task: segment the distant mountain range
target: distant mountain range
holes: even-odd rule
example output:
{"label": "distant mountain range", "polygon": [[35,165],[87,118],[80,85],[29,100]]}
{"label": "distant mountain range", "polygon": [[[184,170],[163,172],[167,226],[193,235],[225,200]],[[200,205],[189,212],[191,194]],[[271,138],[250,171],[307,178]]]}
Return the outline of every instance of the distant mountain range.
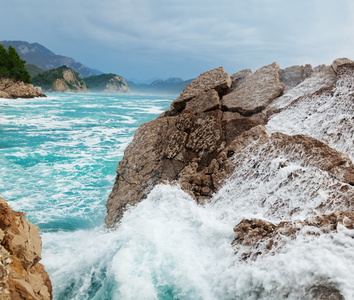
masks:
{"label": "distant mountain range", "polygon": [[103,72],[88,67],[84,65],[72,58],[60,55],[57,55],[42,45],[38,43],[29,43],[25,41],[0,41],[0,43],[7,49],[10,45],[15,48],[20,57],[25,60],[27,64],[32,64],[46,71],[48,70],[57,68],[65,65],[79,73],[83,77],[88,77],[94,75],[99,75],[103,73]]}
{"label": "distant mountain range", "polygon": [[180,94],[183,90],[189,83],[193,81],[193,79],[188,80],[184,81],[183,79],[175,77],[171,77],[166,80],[162,80],[160,79],[156,80],[149,84],[140,83],[136,83],[132,81],[126,81],[130,89],[133,93],[150,94],[165,94],[163,95],[169,94],[176,95]]}

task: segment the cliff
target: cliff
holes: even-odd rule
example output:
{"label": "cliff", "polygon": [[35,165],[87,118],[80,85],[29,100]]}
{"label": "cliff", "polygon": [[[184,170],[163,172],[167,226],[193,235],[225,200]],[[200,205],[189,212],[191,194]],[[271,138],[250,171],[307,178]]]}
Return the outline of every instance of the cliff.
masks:
{"label": "cliff", "polygon": [[0,98],[28,98],[41,97],[45,97],[47,96],[38,90],[39,89],[34,88],[32,84],[27,84],[21,81],[18,81],[14,79],[10,78],[9,78],[4,77],[0,78]]}
{"label": "cliff", "polygon": [[79,73],[66,66],[63,66],[56,69],[53,69],[40,74],[32,78],[33,85],[40,86],[44,91],[55,92],[87,92],[87,88],[85,82],[81,78]]}
{"label": "cliff", "polygon": [[91,76],[83,79],[90,91],[96,92],[109,93],[130,93],[130,89],[125,81],[122,77],[115,74],[104,74],[96,76]]}
{"label": "cliff", "polygon": [[5,300],[10,299],[37,299],[39,300],[52,299],[52,288],[50,279],[43,266],[39,262],[41,259],[41,239],[38,234],[39,228],[29,222],[25,218],[25,214],[20,212],[14,212],[8,205],[4,199],[0,198],[0,294],[0,298]]}

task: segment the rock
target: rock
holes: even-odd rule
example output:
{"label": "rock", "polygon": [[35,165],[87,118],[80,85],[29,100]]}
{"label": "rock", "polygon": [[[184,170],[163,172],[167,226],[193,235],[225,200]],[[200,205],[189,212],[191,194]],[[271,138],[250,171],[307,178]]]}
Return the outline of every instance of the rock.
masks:
{"label": "rock", "polygon": [[233,90],[239,86],[246,81],[249,76],[253,73],[251,69],[245,69],[231,75],[230,77],[232,81],[231,88],[231,90]]}
{"label": "rock", "polygon": [[15,80],[16,79],[2,77],[1,79],[0,77],[0,98],[29,98],[42,97],[46,97],[44,94],[30,84],[26,84],[23,82]]}
{"label": "rock", "polygon": [[0,92],[0,98],[5,98],[10,99],[13,97],[8,94],[8,93],[1,91]]}
{"label": "rock", "polygon": [[344,65],[347,65],[354,66],[354,61],[347,58],[339,58],[335,60],[334,60],[331,66],[336,74],[338,73],[338,68]]}
{"label": "rock", "polygon": [[243,115],[251,115],[260,112],[274,100],[274,99],[282,94],[285,88],[285,84],[279,81],[279,74],[280,68],[277,63],[273,63],[258,70],[253,74],[248,77],[246,81],[230,93],[223,97],[221,103],[224,110],[231,111],[235,111],[240,113]]}
{"label": "rock", "polygon": [[172,102],[171,108],[176,109],[174,110],[180,111],[184,109],[187,102],[198,95],[202,93],[212,89],[219,93],[231,87],[231,79],[229,75],[225,72],[223,66],[215,69],[201,74],[197,79],[193,81],[185,88],[181,94],[177,99]]}
{"label": "rock", "polygon": [[217,109],[220,109],[220,99],[218,93],[214,90],[212,89],[205,92],[200,93],[199,95],[193,98],[188,102],[187,101],[185,109],[187,110],[191,110],[195,114],[209,111]]}
{"label": "rock", "polygon": [[293,66],[280,71],[279,74],[279,80],[285,84],[285,92],[290,89],[293,88],[302,82],[307,78],[310,77],[313,72],[312,67],[312,66],[308,64],[304,66]]}
{"label": "rock", "polygon": [[274,254],[289,243],[289,239],[295,240],[300,234],[317,236],[321,234],[332,234],[336,232],[339,224],[349,229],[354,229],[354,211],[342,211],[326,215],[312,216],[302,221],[298,220],[294,221],[284,221],[276,225],[268,221],[257,219],[244,220],[234,227],[235,237],[232,243],[236,251],[238,251],[239,258],[243,260],[255,260],[261,255]]}
{"label": "rock", "polygon": [[[289,83],[289,87],[282,96],[276,99],[268,106],[266,110],[268,114],[272,111],[276,111],[285,107],[289,105],[296,100],[302,97],[312,95],[318,91],[331,88],[334,84],[336,80],[336,75],[332,68],[324,65],[321,65],[313,69],[311,76],[306,78],[301,82],[297,85],[292,88],[290,88],[291,85]],[[304,76],[308,74],[310,70],[306,71],[304,67]]]}
{"label": "rock", "polygon": [[[310,135],[337,150],[346,154],[352,159],[354,158],[354,148],[352,142],[354,138],[354,103],[351,96],[354,92],[354,87],[352,83],[354,79],[354,67],[348,64],[337,67],[337,76],[331,67],[321,67],[319,72],[316,67],[313,75],[297,86],[292,91],[301,87],[302,92],[297,94],[293,98],[283,99],[287,94],[275,100],[267,109],[277,108],[277,112],[270,115],[269,120],[266,126],[272,132],[282,132],[289,135],[302,134]],[[312,92],[321,86],[322,89]],[[317,83],[313,81],[316,77]],[[289,100],[291,104],[286,104]],[[306,93],[314,92],[310,94]]]}
{"label": "rock", "polygon": [[1,299],[52,299],[52,289],[51,282],[48,275],[45,271],[43,266],[39,262],[41,258],[41,239],[38,234],[39,228],[26,220],[24,213],[18,212],[14,212],[8,205],[4,199],[0,198],[0,237],[1,241],[0,250],[0,291]]}
{"label": "rock", "polygon": [[[144,124],[136,131],[133,141],[127,148],[123,158],[118,164],[116,181],[106,205],[107,211],[106,224],[110,227],[116,226],[128,208],[143,200],[155,185],[162,182],[176,182],[201,205],[221,188],[226,179],[233,176],[257,178],[266,183],[269,178],[278,172],[284,186],[291,185],[293,179],[299,178],[301,184],[306,186],[311,177],[318,173],[322,179],[319,183],[313,184],[313,189],[304,188],[312,197],[306,199],[299,194],[299,207],[290,207],[286,201],[275,201],[278,190],[281,195],[282,185],[276,185],[274,193],[261,195],[259,199],[261,205],[269,205],[269,215],[276,217],[295,216],[305,208],[307,213],[316,209],[320,213],[333,212],[333,203],[337,203],[337,209],[352,209],[351,198],[354,194],[352,186],[354,179],[353,165],[350,158],[315,138],[299,134],[293,136],[276,132],[272,134],[263,126],[268,120],[266,113],[267,107],[284,89],[286,85],[279,80],[280,67],[275,63],[255,71],[252,75],[248,69],[233,75],[234,81],[247,79],[233,90],[230,87],[231,80],[221,67],[202,74],[186,88],[184,92],[171,104],[171,108],[154,121]],[[326,77],[321,84],[333,84],[341,75],[336,76],[332,68],[323,66],[315,68],[311,76],[305,79],[311,72],[311,66],[301,67],[296,66],[283,71],[282,78],[290,87],[301,81],[293,90],[301,85],[308,86],[313,78]],[[323,189],[329,193],[319,207],[317,190]],[[339,72],[346,73],[344,66],[338,68]],[[301,206],[307,200],[310,204]],[[295,190],[296,194],[304,192]]]}

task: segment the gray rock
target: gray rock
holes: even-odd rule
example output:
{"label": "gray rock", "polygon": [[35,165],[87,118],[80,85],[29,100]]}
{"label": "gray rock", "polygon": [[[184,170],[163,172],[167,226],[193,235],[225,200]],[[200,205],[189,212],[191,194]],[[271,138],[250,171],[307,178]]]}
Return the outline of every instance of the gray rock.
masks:
{"label": "gray rock", "polygon": [[251,115],[259,112],[271,103],[274,99],[282,94],[285,88],[285,84],[279,81],[279,72],[280,68],[277,63],[273,63],[258,70],[247,78],[247,80],[233,91],[223,97],[221,102],[224,110],[235,111],[245,115]]}
{"label": "gray rock", "polygon": [[226,89],[230,88],[231,84],[231,79],[229,75],[225,71],[223,67],[220,67],[213,70],[200,74],[200,76],[189,84],[183,91],[181,95],[172,103],[172,107],[178,111],[183,110],[187,102],[201,93],[213,89],[219,93]]}
{"label": "gray rock", "polygon": [[253,73],[251,69],[245,69],[231,75],[230,77],[232,81],[231,88],[231,90],[233,90],[239,86],[246,81],[247,78]]}
{"label": "gray rock", "polygon": [[308,64],[304,66],[293,66],[280,71],[279,74],[279,80],[285,84],[285,91],[286,91],[296,86],[306,79],[306,78],[310,77],[313,72],[312,67],[312,66]]}

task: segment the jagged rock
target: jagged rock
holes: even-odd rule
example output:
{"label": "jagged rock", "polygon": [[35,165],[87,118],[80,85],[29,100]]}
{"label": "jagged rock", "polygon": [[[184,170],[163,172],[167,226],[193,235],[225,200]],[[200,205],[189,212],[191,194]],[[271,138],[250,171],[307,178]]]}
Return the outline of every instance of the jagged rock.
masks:
{"label": "jagged rock", "polygon": [[45,94],[44,94],[30,84],[26,84],[23,82],[15,80],[16,79],[2,77],[1,79],[0,77],[0,98],[27,98],[42,97],[46,97]]}
{"label": "jagged rock", "polygon": [[290,89],[293,88],[299,84],[307,78],[310,77],[313,72],[312,67],[312,66],[308,64],[304,66],[293,66],[280,71],[279,74],[279,80],[285,84],[285,88],[284,92],[285,92]]}
{"label": "jagged rock", "polygon": [[253,73],[251,69],[245,69],[231,75],[230,77],[232,81],[231,88],[231,90],[233,90],[239,86],[246,81],[249,76]]}
{"label": "jagged rock", "polygon": [[4,199],[0,198],[0,239],[1,243],[0,248],[0,293],[1,299],[52,299],[52,288],[50,279],[43,266],[39,262],[41,258],[41,239],[38,234],[39,228],[26,220],[24,213],[18,212],[14,212],[8,205]]}
{"label": "jagged rock", "polygon": [[223,67],[220,67],[213,70],[206,72],[202,73],[199,77],[188,85],[177,99],[173,101],[171,107],[175,110],[180,111],[184,109],[186,103],[194,97],[198,96],[201,93],[213,89],[219,93],[230,88],[231,84],[231,79],[229,75],[225,71]]}
{"label": "jagged rock", "polygon": [[[324,143],[312,137],[301,135],[292,136],[280,133],[271,133],[262,125],[267,123],[268,117],[265,113],[268,104],[284,90],[285,84],[279,81],[279,67],[275,62],[251,74],[247,69],[233,78],[246,78],[246,81],[233,90],[229,87],[231,80],[221,67],[202,74],[186,88],[184,92],[173,102],[170,109],[155,120],[142,125],[135,133],[133,141],[127,148],[123,158],[118,165],[116,181],[106,205],[108,214],[105,221],[109,227],[114,227],[121,218],[125,210],[143,200],[155,185],[161,182],[176,182],[198,202],[202,204],[221,188],[225,179],[233,175],[235,170],[241,170],[244,180],[249,176],[258,177],[264,182],[268,181],[267,174],[261,177],[260,163],[264,162],[263,169],[282,168],[286,177],[283,185],[298,177],[305,186],[309,179],[305,170],[321,174],[322,181],[314,189],[308,191],[310,199],[317,199],[305,207],[309,211],[316,209],[320,212],[333,211],[337,200],[337,209],[352,209],[351,198],[354,194],[352,186],[354,170],[351,160],[345,155],[333,149]],[[268,199],[276,199],[275,194],[265,195],[259,202],[269,206],[270,214],[277,212],[277,216],[295,215],[302,207],[290,208],[285,199],[280,206],[278,201],[267,203]],[[338,78],[331,67],[320,66],[314,69],[311,76],[297,85],[307,86],[314,77],[326,77],[320,84],[333,84]],[[289,86],[302,80],[311,72],[311,68],[307,66],[290,68],[283,75]],[[328,197],[319,206],[317,189],[322,185],[328,192]],[[244,105],[243,109],[234,108],[240,104]],[[222,106],[218,105],[220,96]],[[300,202],[306,200],[299,196]],[[345,71],[339,67],[339,73]],[[236,106],[237,96],[240,100]],[[252,113],[251,117],[244,116]],[[250,157],[255,160],[249,162]]]}
{"label": "jagged rock", "polygon": [[186,104],[185,110],[190,110],[194,113],[200,113],[209,111],[217,109],[220,109],[220,99],[218,93],[214,90],[212,89],[205,92],[200,93],[199,95],[193,98],[188,102]]}
{"label": "jagged rock", "polygon": [[13,97],[8,94],[8,93],[1,91],[0,92],[0,98],[6,98],[10,99]]}
{"label": "jagged rock", "polygon": [[292,88],[286,90],[284,95],[276,99],[268,106],[266,110],[268,114],[273,111],[276,111],[285,107],[301,97],[312,95],[318,91],[331,88],[334,84],[336,80],[336,75],[332,68],[332,67],[321,65],[313,69],[311,76]]}
{"label": "jagged rock", "polygon": [[337,58],[339,59],[334,60],[331,66],[336,74],[338,73],[338,68],[344,65],[349,65],[354,67],[354,61],[347,58]]}
{"label": "jagged rock", "polygon": [[312,216],[302,221],[298,220],[292,221],[284,221],[276,225],[268,221],[257,219],[244,220],[234,227],[235,237],[232,243],[240,258],[244,260],[255,260],[260,255],[273,254],[286,245],[289,241],[289,239],[295,240],[303,229],[304,230],[303,234],[317,236],[321,234],[326,234],[335,233],[339,224],[340,224],[348,229],[354,229],[354,211],[343,211],[326,215]]}
{"label": "jagged rock", "polygon": [[[292,90],[301,89],[304,93],[300,92],[290,99],[284,99],[285,95],[275,100],[266,110],[271,110],[277,107],[277,112],[269,117],[269,121],[266,126],[272,132],[282,132],[291,135],[303,133],[309,135],[327,144],[337,150],[346,154],[352,159],[354,158],[354,148],[352,142],[354,138],[354,102],[352,96],[354,91],[354,87],[352,83],[354,79],[354,66],[346,64],[337,67],[337,76],[331,67],[322,67],[320,72],[315,71],[311,77],[307,79]],[[307,90],[311,92],[320,87],[323,87],[311,94],[307,94]],[[285,104],[290,100],[290,104]],[[312,81],[316,78],[317,81]]]}
{"label": "jagged rock", "polygon": [[271,103],[274,99],[282,94],[286,84],[279,82],[279,72],[280,68],[277,63],[273,63],[258,70],[248,77],[246,81],[230,93],[223,97],[221,103],[224,109],[225,110],[238,112],[244,115],[251,115],[259,112]]}
{"label": "jagged rock", "polygon": [[87,88],[85,84],[81,79],[82,78],[78,78],[78,73],[68,68],[63,70],[62,78],[58,78],[54,81],[52,89],[53,91],[64,92],[68,92],[72,91],[79,92],[87,92]]}

